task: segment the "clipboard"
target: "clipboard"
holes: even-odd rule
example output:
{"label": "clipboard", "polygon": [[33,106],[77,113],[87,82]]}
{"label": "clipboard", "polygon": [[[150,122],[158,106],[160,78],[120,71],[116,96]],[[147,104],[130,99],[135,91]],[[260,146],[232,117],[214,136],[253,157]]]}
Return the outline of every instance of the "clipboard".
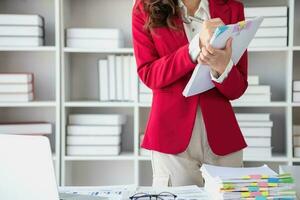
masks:
{"label": "clipboard", "polygon": [[[253,19],[245,21],[241,21],[235,24],[226,25],[218,27],[215,31],[210,41],[210,43],[214,48],[221,49],[225,48],[227,40],[231,37],[233,38],[232,45],[232,60],[234,64],[237,64],[244,52],[245,52],[251,41],[254,37],[263,20],[263,17],[257,17]],[[215,87],[211,79],[210,70],[210,66],[202,64],[198,64],[195,68],[191,77],[185,88],[182,93],[185,97],[193,96],[211,89]]]}

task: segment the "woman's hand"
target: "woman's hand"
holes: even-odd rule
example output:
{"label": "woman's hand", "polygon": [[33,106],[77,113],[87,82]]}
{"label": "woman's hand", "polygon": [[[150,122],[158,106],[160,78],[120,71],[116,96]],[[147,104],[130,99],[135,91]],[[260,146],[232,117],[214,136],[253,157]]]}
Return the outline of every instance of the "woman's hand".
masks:
{"label": "woman's hand", "polygon": [[213,35],[216,28],[225,24],[223,22],[220,18],[214,18],[203,22],[202,29],[200,34],[200,38],[199,42],[200,48],[208,45],[210,40]]}
{"label": "woman's hand", "polygon": [[197,59],[198,63],[209,65],[211,67],[213,75],[216,77],[220,76],[225,70],[227,66],[230,61],[232,54],[232,38],[231,38],[227,40],[226,47],[223,49],[216,49],[212,47],[212,46],[208,44],[205,48],[205,46],[202,47],[201,52]]}

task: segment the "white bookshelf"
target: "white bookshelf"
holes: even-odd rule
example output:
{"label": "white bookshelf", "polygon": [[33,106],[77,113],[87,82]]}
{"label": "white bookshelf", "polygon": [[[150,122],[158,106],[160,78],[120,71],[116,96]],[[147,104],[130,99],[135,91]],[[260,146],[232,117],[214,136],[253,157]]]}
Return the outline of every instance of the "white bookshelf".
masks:
{"label": "white bookshelf", "polygon": [[[0,13],[29,14],[40,14],[45,18],[46,26],[46,44],[42,47],[0,47],[0,72],[33,71],[36,75],[36,101],[25,103],[0,103],[0,120],[40,120],[51,121],[55,126],[55,134],[50,137],[52,148],[56,150],[53,155],[57,176],[60,181],[60,185],[100,185],[131,184],[150,185],[152,177],[150,157],[139,155],[139,133],[144,131],[151,104],[138,102],[138,81],[136,81],[135,100],[131,102],[99,102],[98,97],[98,82],[97,63],[98,59],[105,58],[109,54],[126,55],[133,54],[131,34],[131,9],[133,4],[132,0],[25,0],[1,0],[0,5]],[[300,2],[295,0],[243,0],[245,5],[256,6],[278,6],[285,5],[289,7],[289,43],[288,47],[266,48],[249,48],[249,75],[259,75],[261,83],[271,85],[272,103],[232,103],[236,112],[264,112],[271,113],[271,118],[274,122],[272,144],[274,146],[272,158],[247,158],[244,166],[252,166],[259,165],[265,162],[275,169],[281,164],[300,164],[300,158],[293,158],[292,139],[292,124],[300,124],[300,103],[292,103],[292,79],[300,79],[300,12],[294,12],[300,10]],[[65,150],[67,118],[69,113],[111,113],[126,114],[128,118],[122,137],[122,153],[118,156],[96,156],[92,157],[76,156],[67,156]],[[65,47],[65,29],[72,27],[93,27],[120,28],[125,34],[125,48],[111,49],[93,49],[71,48]]]}

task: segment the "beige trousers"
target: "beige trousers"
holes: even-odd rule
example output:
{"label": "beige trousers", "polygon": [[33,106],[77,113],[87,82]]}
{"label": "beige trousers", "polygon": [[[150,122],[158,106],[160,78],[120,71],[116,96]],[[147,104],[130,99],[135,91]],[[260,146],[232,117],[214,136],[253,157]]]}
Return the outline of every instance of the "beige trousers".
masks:
{"label": "beige trousers", "polygon": [[243,157],[242,151],[235,152],[225,156],[219,156],[214,154],[210,148],[207,140],[206,133],[200,109],[197,111],[197,115],[190,142],[187,148],[184,152],[175,155],[171,154],[166,154],[155,151],[151,151],[151,156],[153,175],[153,187],[173,186],[194,185],[203,186],[203,179],[200,170],[199,170],[202,164],[203,163],[221,166],[235,167],[239,167],[243,166],[242,156]]}

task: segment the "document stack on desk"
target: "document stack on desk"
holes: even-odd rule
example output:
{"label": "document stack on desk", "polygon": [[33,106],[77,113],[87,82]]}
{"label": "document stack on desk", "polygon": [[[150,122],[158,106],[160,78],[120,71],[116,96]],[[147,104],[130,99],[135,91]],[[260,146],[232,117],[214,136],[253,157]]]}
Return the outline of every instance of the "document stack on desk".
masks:
{"label": "document stack on desk", "polygon": [[300,125],[294,125],[293,128],[293,139],[294,153],[294,157],[300,158]]}
{"label": "document stack on desk", "polygon": [[66,30],[66,45],[67,47],[76,48],[84,48],[91,49],[89,48],[104,49],[102,50],[121,48],[124,46],[124,41],[122,32],[118,29],[102,28],[70,28]]}
{"label": "document stack on desk", "polygon": [[248,79],[248,87],[245,92],[239,99],[233,101],[231,101],[235,103],[244,102],[242,103],[249,102],[270,102],[271,100],[271,89],[270,85],[260,85],[259,82],[259,77],[257,76],[249,76]]}
{"label": "document stack on desk", "polygon": [[67,155],[74,156],[106,156],[119,155],[121,150],[121,138],[122,126],[126,121],[126,115],[110,114],[69,114],[69,124],[67,128]]}
{"label": "document stack on desk", "polygon": [[238,122],[247,144],[248,144],[248,147],[244,149],[244,153],[243,154],[244,158],[269,158],[272,156],[272,152],[271,141],[272,133],[273,121],[270,120],[270,113],[236,113],[236,117]]}
{"label": "document stack on desk", "polygon": [[0,14],[0,46],[42,46],[44,42],[44,21],[42,17],[38,15],[26,15],[6,14]]}
{"label": "document stack on desk", "polygon": [[276,7],[245,7],[245,16],[248,21],[258,16],[263,16],[264,20],[261,25],[256,34],[254,39],[250,43],[249,47],[280,47],[287,46],[288,32],[288,17],[287,19],[288,13],[288,8],[285,6],[280,6]]}
{"label": "document stack on desk", "polygon": [[34,93],[33,74],[29,73],[0,73],[0,102],[25,102],[32,101],[34,98]]}
{"label": "document stack on desk", "polygon": [[205,180],[205,184],[204,188],[211,195],[213,199],[218,200],[228,199],[233,200],[237,199],[248,200],[283,199],[289,200],[296,199],[296,192],[294,189],[294,181],[290,174],[285,174],[279,175],[272,170],[266,165],[260,167],[244,168],[240,168],[222,167],[203,164],[200,170],[201,170],[203,177]]}

